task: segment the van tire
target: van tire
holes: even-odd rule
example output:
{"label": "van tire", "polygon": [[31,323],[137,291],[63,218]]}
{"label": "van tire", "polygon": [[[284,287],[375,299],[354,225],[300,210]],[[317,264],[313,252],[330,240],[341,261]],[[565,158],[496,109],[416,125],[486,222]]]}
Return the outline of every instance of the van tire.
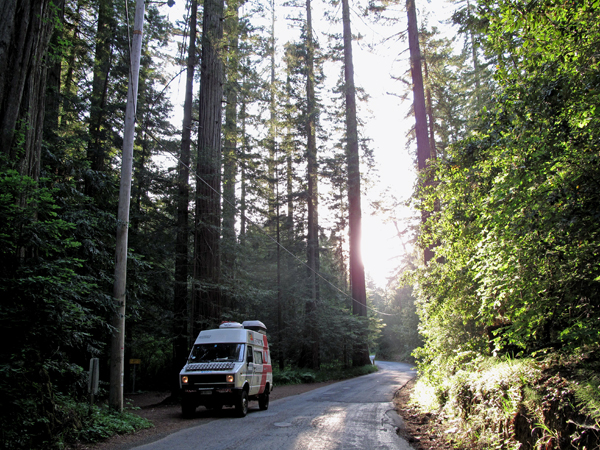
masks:
{"label": "van tire", "polygon": [[269,406],[269,398],[268,385],[267,388],[263,394],[259,395],[258,401],[260,410],[267,410]]}
{"label": "van tire", "polygon": [[236,413],[238,417],[244,417],[247,415],[248,411],[248,404],[249,402],[248,393],[246,390],[242,390],[242,391],[239,397],[235,406]]}

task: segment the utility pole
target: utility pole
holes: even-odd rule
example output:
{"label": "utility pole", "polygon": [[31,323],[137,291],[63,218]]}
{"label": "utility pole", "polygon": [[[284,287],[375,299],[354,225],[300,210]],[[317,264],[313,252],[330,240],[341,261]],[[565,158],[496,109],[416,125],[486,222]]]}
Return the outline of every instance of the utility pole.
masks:
{"label": "utility pole", "polygon": [[127,257],[129,216],[132,175],[133,151],[138,84],[142,41],[142,35],[145,5],[144,0],[136,0],[135,16],[130,58],[130,74],[123,141],[122,165],[118,207],[115,264],[115,272],[113,293],[115,310],[112,318],[113,334],[111,339],[110,388],[109,403],[112,408],[118,411],[123,411],[124,353],[125,329]]}

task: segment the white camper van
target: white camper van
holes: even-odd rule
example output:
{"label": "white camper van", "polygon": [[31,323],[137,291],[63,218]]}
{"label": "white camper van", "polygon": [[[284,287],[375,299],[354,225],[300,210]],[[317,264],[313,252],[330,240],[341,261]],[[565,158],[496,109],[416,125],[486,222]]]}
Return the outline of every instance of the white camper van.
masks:
{"label": "white camper van", "polygon": [[223,322],[218,329],[204,330],[200,332],[195,342],[187,363],[180,372],[180,383],[182,398],[182,412],[184,416],[192,416],[199,405],[203,405],[209,409],[219,409],[225,406],[234,406],[238,416],[243,417],[247,414],[249,400],[258,400],[260,409],[264,410],[268,409],[270,392],[273,388],[272,368],[266,333],[266,328],[262,322],[255,320],[241,323],[233,322]]}

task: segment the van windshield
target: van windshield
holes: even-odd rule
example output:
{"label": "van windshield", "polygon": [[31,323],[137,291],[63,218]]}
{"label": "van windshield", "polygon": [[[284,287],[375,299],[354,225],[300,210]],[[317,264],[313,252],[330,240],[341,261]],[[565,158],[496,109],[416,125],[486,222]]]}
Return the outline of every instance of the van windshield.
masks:
{"label": "van windshield", "polygon": [[190,355],[189,362],[208,362],[225,361],[242,362],[244,359],[244,344],[234,343],[218,343],[216,344],[198,344],[194,346]]}

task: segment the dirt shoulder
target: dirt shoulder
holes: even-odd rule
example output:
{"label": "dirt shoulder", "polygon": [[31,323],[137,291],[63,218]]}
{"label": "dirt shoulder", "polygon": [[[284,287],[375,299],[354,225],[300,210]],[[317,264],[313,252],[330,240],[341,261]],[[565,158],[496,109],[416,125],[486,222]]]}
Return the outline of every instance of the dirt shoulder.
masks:
{"label": "dirt shoulder", "polygon": [[[456,444],[451,437],[458,430],[442,418],[435,414],[429,413],[425,414],[418,412],[418,410],[410,405],[410,400],[415,384],[415,378],[400,389],[396,393],[393,400],[396,410],[403,420],[403,424],[399,429],[398,434],[409,442],[412,447],[416,450],[441,450],[454,449]],[[471,448],[461,444],[460,448]]]}

